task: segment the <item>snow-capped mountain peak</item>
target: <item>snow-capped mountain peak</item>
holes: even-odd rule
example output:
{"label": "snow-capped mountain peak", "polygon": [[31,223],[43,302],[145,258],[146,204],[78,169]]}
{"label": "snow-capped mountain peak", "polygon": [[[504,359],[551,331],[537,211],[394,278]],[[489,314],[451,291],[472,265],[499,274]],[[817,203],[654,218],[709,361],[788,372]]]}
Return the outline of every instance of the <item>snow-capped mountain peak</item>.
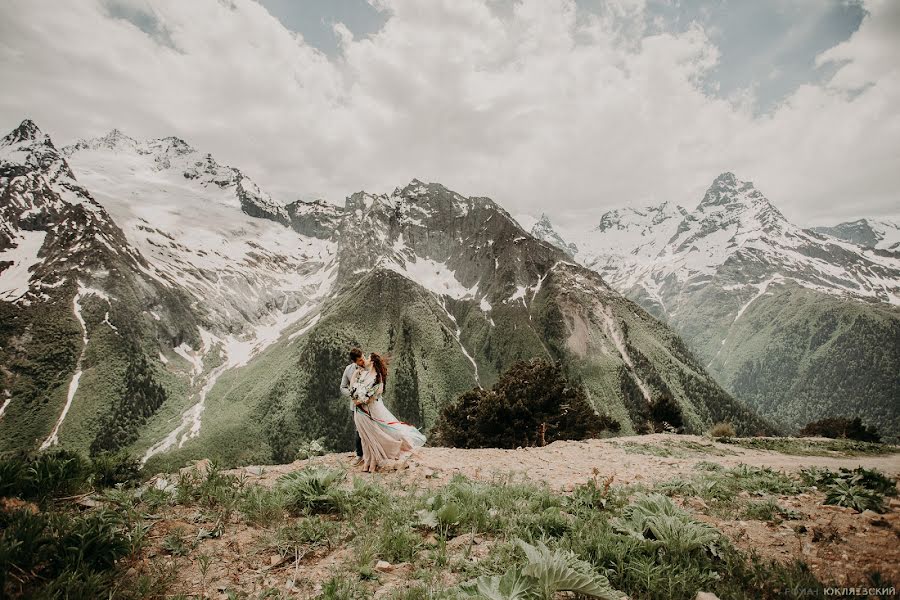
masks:
{"label": "snow-capped mountain peak", "polygon": [[[725,172],[714,180],[695,209],[690,212],[667,203],[641,209],[627,207],[608,211],[601,218],[599,226],[563,231],[559,241],[549,237],[541,226],[533,229],[534,234],[562,248],[573,242],[577,245],[576,260],[600,273],[615,287],[628,293],[640,287],[640,295],[655,298],[664,314],[675,309],[664,297],[662,286],[683,285],[718,277],[733,285],[757,286],[777,275],[778,281],[798,283],[803,286],[837,295],[900,303],[900,260],[847,242],[850,226],[844,224],[845,236],[832,232],[830,237],[807,231],[791,223],[751,182],[739,179],[733,172]],[[857,222],[853,227],[864,228],[873,248],[890,248],[891,242],[900,246],[900,229],[883,223],[874,228]]]}
{"label": "snow-capped mountain peak", "polygon": [[313,307],[330,284],[333,272],[328,270],[334,254],[334,245],[292,225],[292,214],[238,169],[217,162],[212,155],[198,151],[177,136],[138,142],[117,129],[100,138],[81,141],[64,149],[74,170],[123,229],[130,243],[143,252],[157,277],[185,288],[210,310],[209,318],[214,327],[238,331],[266,319],[273,313],[288,312],[305,303]]}
{"label": "snow-capped mountain peak", "polygon": [[549,217],[546,213],[542,213],[540,217],[531,229],[531,233],[534,237],[547,242],[567,252],[571,258],[578,254],[578,246],[574,243],[568,242],[561,237],[554,227]]}
{"label": "snow-capped mountain peak", "polygon": [[681,207],[666,201],[659,205],[639,208],[628,207],[607,211],[601,216],[600,223],[593,230],[602,233],[615,229],[622,230],[638,231],[644,237],[648,229],[658,225],[670,219],[683,217],[687,215],[687,211]]}
{"label": "snow-capped mountain peak", "polygon": [[738,179],[732,172],[726,172],[717,177],[707,191],[695,211],[689,215],[678,233],[690,230],[689,224],[694,221],[702,222],[701,232],[705,233],[735,225],[744,232],[757,231],[771,233],[782,232],[791,226],[782,214],[751,182]]}

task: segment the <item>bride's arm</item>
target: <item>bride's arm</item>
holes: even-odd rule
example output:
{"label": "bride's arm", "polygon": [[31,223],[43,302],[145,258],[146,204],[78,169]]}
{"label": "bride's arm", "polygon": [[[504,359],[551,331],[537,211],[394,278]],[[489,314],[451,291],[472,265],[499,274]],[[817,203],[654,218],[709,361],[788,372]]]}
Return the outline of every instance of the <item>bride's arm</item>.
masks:
{"label": "bride's arm", "polygon": [[371,397],[369,399],[370,403],[375,401],[382,396],[384,389],[384,383],[380,383],[373,388]]}

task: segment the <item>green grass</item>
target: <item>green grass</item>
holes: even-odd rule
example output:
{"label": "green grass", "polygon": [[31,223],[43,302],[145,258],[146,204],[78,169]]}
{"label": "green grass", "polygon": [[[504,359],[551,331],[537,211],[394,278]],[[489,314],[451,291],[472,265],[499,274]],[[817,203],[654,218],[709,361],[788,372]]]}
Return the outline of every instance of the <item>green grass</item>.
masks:
{"label": "green grass", "polygon": [[800,518],[797,512],[784,508],[771,498],[760,501],[752,501],[748,502],[744,509],[744,517],[747,519],[756,520],[774,523],[780,523],[784,520]]}
{"label": "green grass", "polygon": [[851,456],[869,456],[894,454],[900,452],[900,447],[894,445],[841,439],[833,440],[817,440],[805,438],[770,438],[761,437],[757,438],[731,438],[719,440],[720,443],[731,444],[749,449],[771,451],[789,455],[808,456],[832,456],[836,455]]}
{"label": "green grass", "polygon": [[629,454],[640,454],[668,458],[692,458],[699,455],[708,456],[735,456],[737,452],[711,444],[707,444],[688,440],[668,440],[661,442],[644,443],[628,441],[616,443]]}
{"label": "green grass", "polygon": [[285,514],[285,495],[279,490],[256,485],[252,485],[243,489],[238,502],[238,508],[247,522],[260,527],[269,527],[276,526],[284,520]]}
{"label": "green grass", "polygon": [[706,500],[731,501],[742,492],[757,495],[771,494],[790,495],[797,494],[803,491],[803,485],[785,473],[766,467],[755,467],[742,464],[730,469],[722,468],[710,470],[709,463],[699,463],[696,468],[698,472],[694,475],[687,478],[678,478],[659,484],[656,488],[670,495],[695,496]]}

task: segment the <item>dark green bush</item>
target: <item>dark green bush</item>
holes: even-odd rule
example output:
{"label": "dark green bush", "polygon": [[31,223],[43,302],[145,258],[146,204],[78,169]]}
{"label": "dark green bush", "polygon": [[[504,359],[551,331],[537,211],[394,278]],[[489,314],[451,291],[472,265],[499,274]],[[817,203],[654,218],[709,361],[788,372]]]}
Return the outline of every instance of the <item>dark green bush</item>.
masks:
{"label": "dark green bush", "polygon": [[30,500],[41,500],[75,494],[87,488],[91,472],[91,464],[78,453],[64,450],[41,453],[34,456],[16,455],[0,459],[0,496],[14,496]]}
{"label": "dark green bush", "polygon": [[876,428],[864,425],[859,417],[852,418],[835,417],[833,418],[826,418],[809,423],[799,432],[799,436],[810,437],[845,438],[859,441],[879,443],[881,439]]}
{"label": "dark green bush", "polygon": [[140,482],[142,478],[142,470],[140,461],[124,453],[110,453],[104,452],[92,457],[93,484],[100,488],[113,487],[117,485],[131,486]]}
{"label": "dark green bush", "polygon": [[283,495],[285,508],[293,515],[323,513],[337,513],[342,511],[347,504],[347,492],[338,487],[345,477],[345,473],[341,470],[308,468],[285,475],[278,479],[278,488]]}
{"label": "dark green bush", "polygon": [[619,423],[595,412],[589,403],[582,387],[568,380],[560,364],[535,359],[516,363],[506,371],[492,389],[474,389],[465,393],[455,402],[445,407],[434,429],[435,437],[439,442],[453,447],[476,448],[491,447],[508,448],[545,445],[557,440],[576,440],[597,437],[604,430],[618,431]]}
{"label": "dark green bush", "polygon": [[91,483],[96,488],[112,487],[119,484],[132,485],[140,481],[142,473],[139,462],[125,454],[119,453],[113,454],[103,453],[89,461],[78,453],[65,450],[56,450],[32,455],[16,454],[0,458],[0,497],[6,496],[39,501],[77,494],[90,488]]}

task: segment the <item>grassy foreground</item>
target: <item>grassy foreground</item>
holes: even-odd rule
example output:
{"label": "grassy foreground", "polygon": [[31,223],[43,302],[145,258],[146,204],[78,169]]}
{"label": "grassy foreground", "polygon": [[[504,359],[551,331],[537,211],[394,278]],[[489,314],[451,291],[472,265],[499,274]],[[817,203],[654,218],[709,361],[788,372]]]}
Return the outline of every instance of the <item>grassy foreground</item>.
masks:
{"label": "grassy foreground", "polygon": [[[776,561],[739,549],[705,516],[729,515],[770,524],[790,523],[796,516],[781,503],[793,495],[819,494],[822,502],[857,511],[884,511],[887,497],[896,495],[896,482],[871,469],[841,470],[813,469],[794,474],[745,465],[728,468],[709,462],[697,463],[690,474],[652,485],[616,485],[598,475],[564,494],[542,485],[499,478],[481,482],[458,476],[441,485],[407,488],[391,477],[364,479],[323,463],[288,472],[268,487],[206,464],[139,485],[133,462],[117,456],[88,462],[66,452],[37,458],[0,460],[0,570],[4,595],[11,597],[82,598],[298,598],[351,599],[377,597],[399,600],[445,598],[550,599],[567,590],[578,598],[694,598],[699,591],[713,592],[720,598],[775,598],[822,595],[825,584],[800,561]],[[854,585],[886,587],[892,584],[884,573],[872,572]],[[699,515],[685,508],[698,501],[704,508]]]}

